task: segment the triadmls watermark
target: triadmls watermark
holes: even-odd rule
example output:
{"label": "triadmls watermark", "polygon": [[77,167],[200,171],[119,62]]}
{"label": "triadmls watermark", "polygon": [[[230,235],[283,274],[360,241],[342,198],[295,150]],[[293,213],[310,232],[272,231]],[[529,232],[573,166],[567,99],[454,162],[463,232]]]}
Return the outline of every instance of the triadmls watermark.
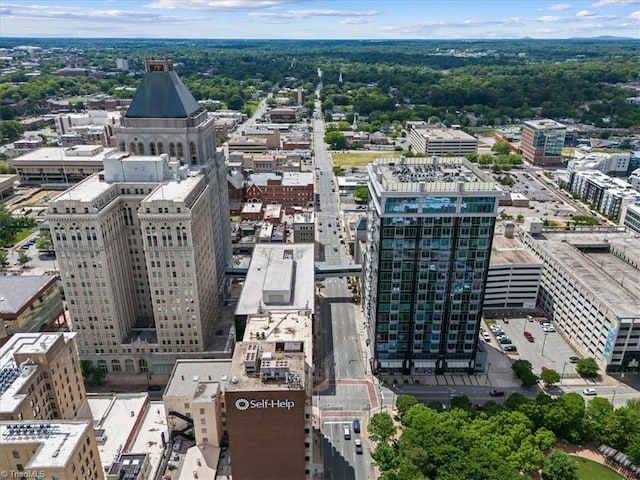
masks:
{"label": "triadmls watermark", "polygon": [[37,479],[39,478],[44,479],[46,473],[43,471],[31,471],[9,470],[0,470],[0,479],[22,479],[26,478],[33,479]]}

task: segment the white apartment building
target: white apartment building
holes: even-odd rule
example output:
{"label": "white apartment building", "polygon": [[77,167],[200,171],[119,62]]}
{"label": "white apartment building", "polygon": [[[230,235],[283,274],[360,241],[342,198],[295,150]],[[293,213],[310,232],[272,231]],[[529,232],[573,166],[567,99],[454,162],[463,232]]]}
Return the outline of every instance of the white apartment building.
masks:
{"label": "white apartment building", "polygon": [[640,201],[640,193],[633,188],[631,184],[620,178],[610,177],[597,170],[571,171],[569,182],[569,187],[571,191],[577,193],[581,199],[592,205],[594,209],[606,216],[617,221],[621,218],[621,214],[623,209],[626,205],[635,203]]}
{"label": "white apartment building", "polygon": [[607,175],[618,176],[625,176],[628,170],[631,156],[630,153],[606,153],[586,151],[576,149],[574,154],[575,158],[568,163],[567,169],[570,174],[575,171],[593,170],[597,170]]}
{"label": "white apartment building", "polygon": [[594,357],[604,371],[638,371],[640,366],[640,247],[636,238],[617,227],[602,233],[602,228],[580,233],[546,230],[539,234],[526,233],[523,237],[523,243],[545,263],[542,270],[538,305],[554,323],[558,331],[583,357]]}

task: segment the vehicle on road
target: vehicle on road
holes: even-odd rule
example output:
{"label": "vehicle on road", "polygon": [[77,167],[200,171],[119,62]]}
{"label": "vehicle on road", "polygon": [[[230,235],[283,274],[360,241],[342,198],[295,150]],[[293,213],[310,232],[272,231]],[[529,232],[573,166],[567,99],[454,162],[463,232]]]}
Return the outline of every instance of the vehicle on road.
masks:
{"label": "vehicle on road", "polygon": [[472,406],[473,410],[478,411],[483,411],[484,409],[485,408],[481,405],[479,404],[475,404]]}
{"label": "vehicle on road", "polygon": [[349,426],[344,426],[343,433],[344,431],[344,438],[347,439],[347,440],[351,438],[351,435]]}
{"label": "vehicle on road", "polygon": [[548,333],[552,333],[556,331],[554,327],[549,325],[550,326],[543,326],[542,328],[543,332]]}
{"label": "vehicle on road", "polygon": [[504,351],[512,353],[517,352],[517,347],[514,345],[510,344],[504,346]]}
{"label": "vehicle on road", "polygon": [[363,450],[362,443],[360,439],[355,439],[354,441],[356,454],[363,454]]}
{"label": "vehicle on road", "polygon": [[509,324],[509,320],[507,318],[503,318],[503,321],[505,324]]}
{"label": "vehicle on road", "polygon": [[148,391],[160,391],[164,388],[162,386],[158,385],[149,385],[147,388]]}
{"label": "vehicle on road", "polygon": [[576,356],[573,356],[569,357],[569,362],[572,363],[577,363],[580,359],[580,358]]}
{"label": "vehicle on road", "polygon": [[483,332],[482,334],[482,338],[487,342],[489,342],[491,340],[491,336],[486,332]]}
{"label": "vehicle on road", "polygon": [[527,315],[527,321],[529,322],[533,322],[534,319],[533,318],[531,315]]}
{"label": "vehicle on road", "polygon": [[509,338],[505,336],[504,336],[500,338],[499,341],[501,344],[506,345],[512,344],[512,340]]}
{"label": "vehicle on road", "polygon": [[591,388],[588,388],[583,390],[583,394],[589,396],[597,395],[597,391],[595,389]]}
{"label": "vehicle on road", "polygon": [[353,427],[354,433],[358,433],[358,435],[361,431],[360,422],[358,419],[354,419],[353,423]]}
{"label": "vehicle on road", "polygon": [[492,390],[488,393],[493,397],[501,397],[505,396],[505,392],[501,390]]}

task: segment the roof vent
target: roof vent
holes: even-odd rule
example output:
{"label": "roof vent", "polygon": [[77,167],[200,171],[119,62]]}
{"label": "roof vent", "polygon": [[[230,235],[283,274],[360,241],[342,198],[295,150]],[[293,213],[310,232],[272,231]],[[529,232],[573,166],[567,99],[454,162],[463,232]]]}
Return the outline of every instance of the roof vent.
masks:
{"label": "roof vent", "polygon": [[233,376],[231,380],[231,381],[233,384],[237,384],[238,382],[238,378],[235,376]]}

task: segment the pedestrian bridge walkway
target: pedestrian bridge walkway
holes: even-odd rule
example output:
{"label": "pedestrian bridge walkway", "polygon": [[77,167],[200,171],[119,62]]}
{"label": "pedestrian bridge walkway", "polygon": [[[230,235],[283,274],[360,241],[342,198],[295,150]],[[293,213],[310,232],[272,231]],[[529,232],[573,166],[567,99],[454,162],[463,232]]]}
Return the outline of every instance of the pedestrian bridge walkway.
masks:
{"label": "pedestrian bridge walkway", "polygon": [[[362,271],[362,265],[358,264],[337,265],[315,264],[315,279],[319,279],[332,278],[346,276],[360,276]],[[229,278],[245,278],[248,271],[248,267],[228,267],[226,270],[226,276]]]}

